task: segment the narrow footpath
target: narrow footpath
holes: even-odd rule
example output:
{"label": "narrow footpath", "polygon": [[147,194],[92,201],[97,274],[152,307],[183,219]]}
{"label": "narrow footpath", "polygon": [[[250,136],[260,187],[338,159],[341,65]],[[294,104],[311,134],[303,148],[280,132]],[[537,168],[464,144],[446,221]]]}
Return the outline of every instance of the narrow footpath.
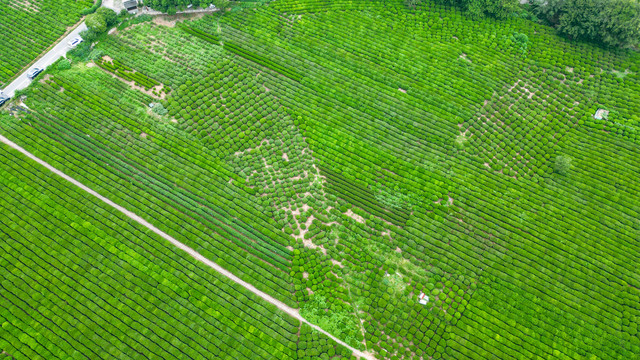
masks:
{"label": "narrow footpath", "polygon": [[376,360],[372,354],[355,349],[319,327],[309,322],[300,315],[298,310],[290,307],[278,300],[259,290],[249,283],[244,281],[212,261],[206,258],[193,249],[182,243],[154,226],[136,214],[124,208],[98,193],[37,157],[0,134],[0,141],[25,155],[54,173],[119,211],[128,217],[149,229],[199,261],[260,297],[296,319],[309,325],[318,331],[328,336],[335,341],[351,350],[358,357],[370,360]]}

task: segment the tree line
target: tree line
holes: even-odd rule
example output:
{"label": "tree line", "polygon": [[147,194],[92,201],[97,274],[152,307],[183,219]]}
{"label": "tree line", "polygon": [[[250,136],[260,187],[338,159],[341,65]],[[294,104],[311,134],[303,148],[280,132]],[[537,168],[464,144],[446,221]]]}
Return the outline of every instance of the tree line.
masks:
{"label": "tree line", "polygon": [[[562,34],[570,38],[591,41],[610,47],[629,48],[637,47],[640,40],[640,2],[636,0],[528,0],[532,13],[538,20],[554,27]],[[490,16],[498,18],[505,18],[516,15],[520,12],[519,0],[434,0],[438,3],[454,6],[461,8],[473,17]],[[406,6],[413,7],[427,0],[405,0]]]}
{"label": "tree line", "polygon": [[157,10],[170,13],[175,11],[180,8],[185,8],[189,5],[193,5],[193,7],[198,7],[205,8],[212,4],[219,8],[225,8],[228,4],[228,0],[143,0],[144,5]]}
{"label": "tree line", "polygon": [[640,37],[640,3],[636,0],[534,0],[532,7],[535,14],[542,20],[557,28],[563,34],[571,38],[589,40],[608,46],[626,48],[638,46]]}

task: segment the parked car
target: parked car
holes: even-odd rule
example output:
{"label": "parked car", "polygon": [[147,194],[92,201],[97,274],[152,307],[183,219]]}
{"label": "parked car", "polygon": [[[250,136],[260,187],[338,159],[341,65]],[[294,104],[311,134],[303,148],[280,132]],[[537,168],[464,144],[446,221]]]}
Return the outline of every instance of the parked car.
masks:
{"label": "parked car", "polygon": [[84,40],[82,38],[78,36],[79,37],[76,37],[71,40],[70,40],[68,44],[70,48],[74,48]]}
{"label": "parked car", "polygon": [[0,106],[1,106],[11,98],[1,93],[0,94]]}
{"label": "parked car", "polygon": [[42,68],[34,67],[27,73],[27,77],[30,79],[34,79],[37,75],[41,73],[43,70]]}

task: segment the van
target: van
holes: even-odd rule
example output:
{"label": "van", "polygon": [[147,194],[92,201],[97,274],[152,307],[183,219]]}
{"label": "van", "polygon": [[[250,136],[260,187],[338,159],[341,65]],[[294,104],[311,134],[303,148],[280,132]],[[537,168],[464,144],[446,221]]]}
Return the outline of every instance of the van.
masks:
{"label": "van", "polygon": [[82,38],[78,36],[69,41],[68,46],[73,49],[74,48],[84,40]]}

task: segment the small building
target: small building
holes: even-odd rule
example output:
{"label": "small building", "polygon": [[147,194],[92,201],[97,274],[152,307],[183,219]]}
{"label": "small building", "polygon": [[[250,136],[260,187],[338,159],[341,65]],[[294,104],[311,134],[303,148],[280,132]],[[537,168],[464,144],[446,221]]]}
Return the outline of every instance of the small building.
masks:
{"label": "small building", "polygon": [[423,305],[426,305],[429,301],[429,297],[423,293],[421,292],[418,298],[418,302]]}
{"label": "small building", "polygon": [[137,10],[138,4],[138,0],[124,0],[123,3],[124,8],[129,12]]}

